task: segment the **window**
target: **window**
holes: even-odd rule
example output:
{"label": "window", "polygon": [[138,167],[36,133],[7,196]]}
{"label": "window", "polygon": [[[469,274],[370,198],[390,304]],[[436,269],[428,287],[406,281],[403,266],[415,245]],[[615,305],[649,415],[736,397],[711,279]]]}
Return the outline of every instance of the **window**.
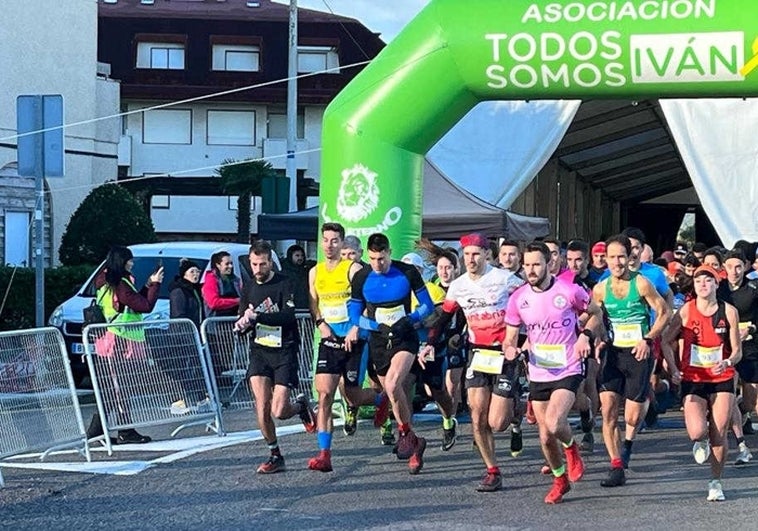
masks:
{"label": "window", "polygon": [[154,209],[170,209],[170,195],[154,195],[151,199],[151,207]]}
{"label": "window", "polygon": [[228,202],[228,210],[233,211],[234,211],[238,210],[237,205],[238,197],[236,196],[227,196]]}
{"label": "window", "polygon": [[192,120],[192,111],[180,109],[162,109],[158,110],[147,111],[143,113],[143,143],[148,144],[191,144]]}
{"label": "window", "polygon": [[336,48],[324,46],[298,46],[298,73],[307,73],[320,72],[334,68],[326,73],[339,73],[339,57]]}
{"label": "window", "polygon": [[136,68],[155,69],[184,70],[185,55],[184,44],[173,42],[139,42],[137,46],[137,57]]}
{"label": "window", "polygon": [[220,44],[214,44],[212,48],[212,70],[219,71],[254,72],[259,71],[260,51],[259,47],[250,45]]}
{"label": "window", "polygon": [[209,110],[207,113],[207,145],[237,145],[252,146],[256,144],[255,125],[255,111],[216,110],[216,111]]}
{"label": "window", "polygon": [[[287,121],[286,110],[277,108],[268,111],[267,134],[267,138],[287,138]],[[296,122],[296,134],[297,138],[302,139],[305,137],[304,132],[305,120],[303,108],[298,108],[298,112]]]}

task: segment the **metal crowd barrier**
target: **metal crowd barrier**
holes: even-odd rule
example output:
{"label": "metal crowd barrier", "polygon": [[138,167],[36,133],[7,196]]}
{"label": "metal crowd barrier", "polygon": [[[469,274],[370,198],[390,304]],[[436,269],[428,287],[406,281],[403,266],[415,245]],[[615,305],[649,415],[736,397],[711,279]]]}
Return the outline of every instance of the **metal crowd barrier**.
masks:
{"label": "metal crowd barrier", "polygon": [[[0,458],[45,448],[42,459],[51,451],[63,448],[81,446],[80,451],[90,460],[89,447],[86,440],[84,425],[63,337],[56,328],[41,328],[0,333]],[[4,485],[0,472],[0,486]]]}
{"label": "metal crowd barrier", "polygon": [[[90,325],[83,330],[83,340],[103,433],[107,434],[111,431],[180,423],[171,436],[188,426],[202,424],[222,435],[223,430],[214,387],[195,325],[188,318],[127,323]],[[101,435],[92,439],[103,441],[110,456],[112,452],[110,437]]]}
{"label": "metal crowd barrier", "polygon": [[[249,362],[249,335],[240,336],[232,330],[237,317],[210,317],[201,323],[201,336],[212,368],[220,402],[224,409],[252,409],[253,401],[248,383],[245,378]],[[313,379],[313,354],[314,324],[309,313],[298,313],[297,317],[300,336],[300,347],[298,355],[299,367],[299,384],[295,394],[303,393],[310,397],[312,393]]]}

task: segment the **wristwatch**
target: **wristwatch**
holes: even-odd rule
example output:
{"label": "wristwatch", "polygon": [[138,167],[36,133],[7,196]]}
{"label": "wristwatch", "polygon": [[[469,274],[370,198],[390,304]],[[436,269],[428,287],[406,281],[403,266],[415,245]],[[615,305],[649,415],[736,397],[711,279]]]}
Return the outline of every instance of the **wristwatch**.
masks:
{"label": "wristwatch", "polygon": [[316,319],[315,323],[317,327],[326,322],[325,321],[323,318],[318,318],[320,319]]}
{"label": "wristwatch", "polygon": [[727,367],[732,367],[733,365],[732,360],[729,358],[728,358],[724,360],[724,361]]}
{"label": "wristwatch", "polygon": [[647,337],[642,338],[647,342],[647,343],[651,348],[654,344],[655,340],[653,338]]}

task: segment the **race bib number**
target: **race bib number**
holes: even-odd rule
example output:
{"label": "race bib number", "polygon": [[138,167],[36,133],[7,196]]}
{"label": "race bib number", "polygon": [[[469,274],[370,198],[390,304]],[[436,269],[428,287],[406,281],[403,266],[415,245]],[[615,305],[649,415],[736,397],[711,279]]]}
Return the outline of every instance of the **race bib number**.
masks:
{"label": "race bib number", "polygon": [[531,348],[531,356],[530,358],[537,367],[548,369],[565,368],[568,364],[566,345],[560,345],[534,344]]}
{"label": "race bib number", "polygon": [[614,336],[613,345],[620,348],[630,348],[635,347],[637,343],[643,339],[641,324],[619,324],[613,323],[613,330]]}
{"label": "race bib number", "polygon": [[723,357],[722,352],[722,346],[714,347],[705,347],[697,345],[691,345],[690,356],[690,366],[701,368],[709,368],[713,367],[721,361]]}
{"label": "race bib number", "polygon": [[282,346],[282,328],[279,326],[270,326],[256,323],[256,336],[254,342],[260,345],[264,346],[277,348]]}
{"label": "race bib number", "polygon": [[321,305],[320,310],[321,316],[327,324],[337,324],[349,321],[347,305],[343,303],[342,304],[330,305]]}
{"label": "race bib number", "polygon": [[391,326],[405,316],[406,314],[404,306],[401,305],[389,308],[376,308],[375,315],[375,319],[378,324],[384,324],[388,326]]}
{"label": "race bib number", "polygon": [[473,355],[471,364],[469,369],[479,372],[490,374],[501,374],[505,358],[502,352],[497,350],[474,349],[472,352]]}

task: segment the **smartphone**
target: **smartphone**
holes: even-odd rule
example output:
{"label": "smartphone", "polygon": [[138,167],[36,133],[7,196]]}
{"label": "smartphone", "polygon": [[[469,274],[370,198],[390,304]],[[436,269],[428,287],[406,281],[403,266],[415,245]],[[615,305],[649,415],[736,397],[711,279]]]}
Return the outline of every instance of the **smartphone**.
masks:
{"label": "smartphone", "polygon": [[158,272],[163,266],[163,264],[162,259],[158,259],[156,262],[156,267],[155,265],[154,273]]}

